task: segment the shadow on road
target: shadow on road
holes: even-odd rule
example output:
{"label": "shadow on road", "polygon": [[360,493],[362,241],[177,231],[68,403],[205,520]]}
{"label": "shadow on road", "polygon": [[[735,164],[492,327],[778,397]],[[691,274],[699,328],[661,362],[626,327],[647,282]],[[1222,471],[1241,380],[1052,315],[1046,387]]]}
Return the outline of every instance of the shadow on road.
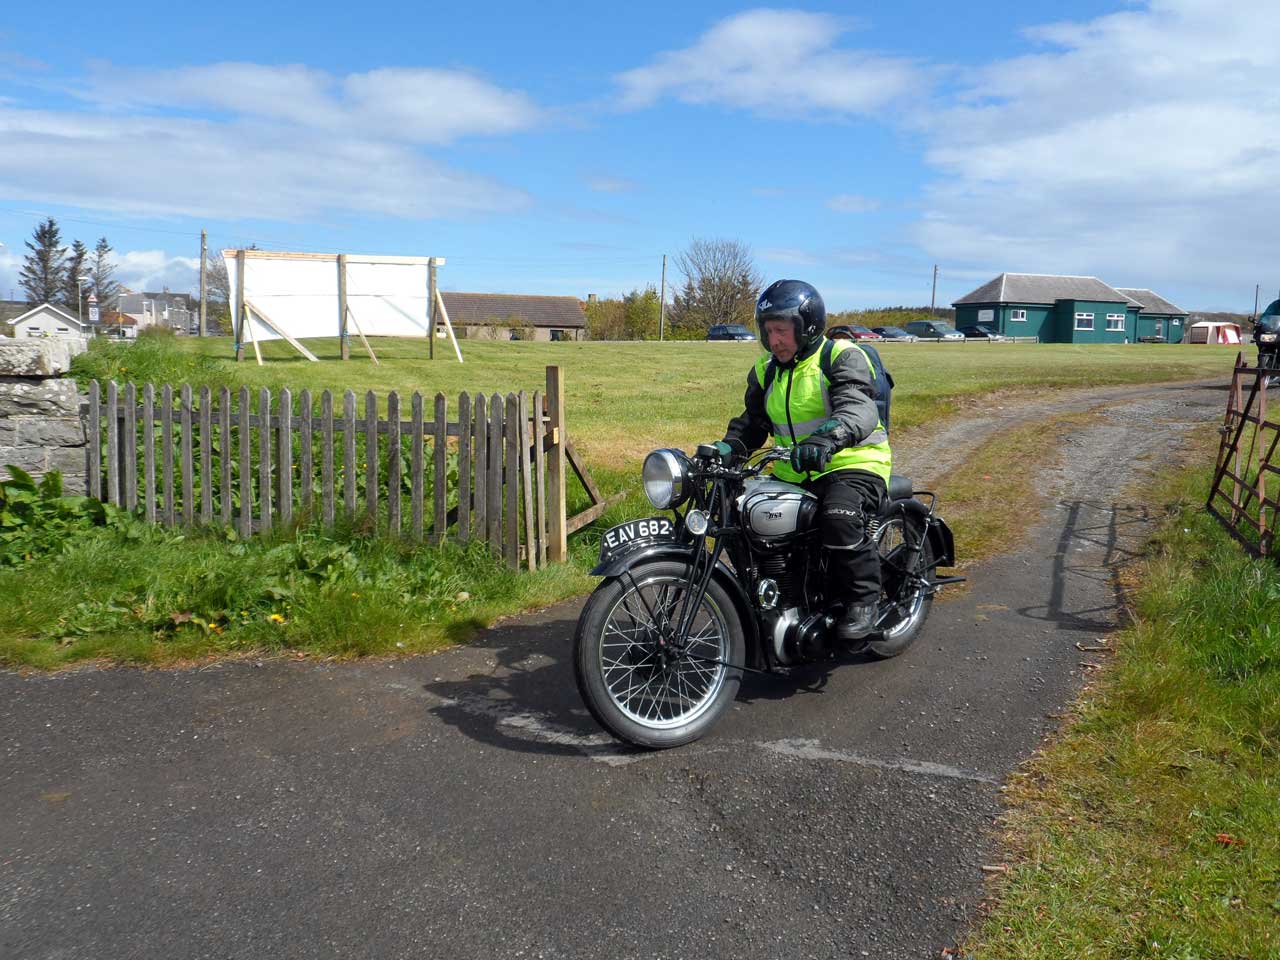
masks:
{"label": "shadow on road", "polygon": [[[1076,500],[1059,504],[1066,512],[1066,519],[1058,538],[1046,603],[1018,608],[1022,616],[1055,624],[1061,629],[1080,631],[1108,631],[1127,621],[1128,615],[1121,578],[1122,569],[1141,555],[1157,517],[1146,504],[1124,505],[1111,502]],[[1096,591],[1072,588],[1073,582],[1088,581],[1102,585],[1106,600],[1093,606],[1072,608],[1072,594],[1091,595]]]}

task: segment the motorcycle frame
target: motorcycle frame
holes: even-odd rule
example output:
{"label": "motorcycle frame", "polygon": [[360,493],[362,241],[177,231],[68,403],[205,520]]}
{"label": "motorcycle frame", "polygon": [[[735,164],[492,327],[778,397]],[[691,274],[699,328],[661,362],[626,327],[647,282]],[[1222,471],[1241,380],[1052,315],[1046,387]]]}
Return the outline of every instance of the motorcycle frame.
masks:
{"label": "motorcycle frame", "polygon": [[[689,478],[693,490],[683,513],[672,507],[676,522],[675,540],[647,538],[634,541],[626,551],[592,569],[592,575],[629,578],[634,589],[637,585],[630,572],[637,566],[656,560],[676,560],[690,566],[690,589],[682,597],[674,638],[686,637],[691,618],[700,606],[713,577],[724,588],[734,603],[743,629],[748,671],[775,672],[779,666],[761,633],[762,613],[755,598],[759,580],[757,565],[730,487],[739,487],[747,477],[742,471],[716,463],[701,463],[696,459]],[[894,499],[878,516],[891,517],[896,510],[915,515],[924,524],[924,538],[913,546],[905,568],[912,569],[925,538],[929,539],[935,560],[933,567],[954,565],[954,538],[948,526],[936,513],[936,494],[922,490],[909,497]],[[687,513],[694,508],[706,512],[709,521],[707,530],[699,536],[689,533],[686,522]],[[637,590],[650,616],[657,619],[641,593]],[[916,496],[929,496],[929,505],[922,503]],[[707,539],[714,539],[712,548],[707,550]],[[723,561],[727,552],[732,568]],[[948,577],[946,583],[964,579]]]}

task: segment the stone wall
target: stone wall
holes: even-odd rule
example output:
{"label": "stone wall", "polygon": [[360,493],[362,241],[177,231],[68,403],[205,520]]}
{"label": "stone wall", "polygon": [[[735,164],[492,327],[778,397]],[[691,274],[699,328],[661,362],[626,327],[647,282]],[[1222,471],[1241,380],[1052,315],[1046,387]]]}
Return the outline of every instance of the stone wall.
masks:
{"label": "stone wall", "polygon": [[[0,468],[11,463],[39,478],[51,470],[60,470],[64,479],[64,492],[70,495],[84,493],[86,489],[86,438],[80,411],[80,397],[74,381],[68,377],[72,357],[86,349],[86,341],[73,339],[27,339],[14,341],[0,341]],[[0,476],[8,477],[7,471],[0,470]]]}

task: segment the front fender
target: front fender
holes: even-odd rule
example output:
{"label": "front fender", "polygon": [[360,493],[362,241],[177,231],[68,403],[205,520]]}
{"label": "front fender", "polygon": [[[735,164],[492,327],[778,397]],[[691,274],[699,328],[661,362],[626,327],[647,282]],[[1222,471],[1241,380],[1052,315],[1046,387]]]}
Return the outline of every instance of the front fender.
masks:
{"label": "front fender", "polygon": [[[618,577],[638,566],[654,561],[673,560],[692,564],[696,547],[691,544],[668,541],[657,541],[648,543],[637,543],[633,550],[599,564],[591,571],[591,575],[611,578]],[[764,665],[758,619],[747,592],[733,572],[723,560],[718,560],[712,575],[733,600],[744,631],[748,665],[760,670]]]}

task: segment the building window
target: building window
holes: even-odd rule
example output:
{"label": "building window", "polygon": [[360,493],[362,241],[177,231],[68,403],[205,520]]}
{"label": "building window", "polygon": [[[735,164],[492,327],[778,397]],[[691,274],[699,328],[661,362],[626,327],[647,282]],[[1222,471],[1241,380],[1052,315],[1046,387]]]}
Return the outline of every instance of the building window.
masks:
{"label": "building window", "polygon": [[1021,321],[1025,322],[1027,319],[1027,314],[1025,309],[1015,309],[1011,311],[1009,321]]}
{"label": "building window", "polygon": [[1090,312],[1075,312],[1075,330],[1093,330],[1094,326],[1094,314]]}
{"label": "building window", "polygon": [[1125,329],[1124,324],[1125,318],[1125,314],[1114,314],[1110,313],[1106,315],[1107,323],[1107,330],[1112,331],[1122,331]]}
{"label": "building window", "polygon": [[41,332],[41,328],[38,326],[28,326],[27,329],[29,333],[34,334],[38,334]]}

